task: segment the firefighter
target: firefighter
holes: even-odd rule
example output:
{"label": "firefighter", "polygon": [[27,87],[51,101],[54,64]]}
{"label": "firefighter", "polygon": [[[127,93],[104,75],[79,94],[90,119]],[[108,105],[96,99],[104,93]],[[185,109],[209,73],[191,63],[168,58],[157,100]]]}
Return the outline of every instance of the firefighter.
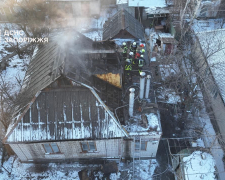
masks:
{"label": "firefighter", "polygon": [[138,61],[140,57],[140,53],[137,52],[134,57],[133,63],[134,61],[133,66],[133,67],[136,71],[138,66]]}
{"label": "firefighter", "polygon": [[134,53],[135,55],[137,47],[137,43],[135,42],[133,42],[130,46],[130,51]]}
{"label": "firefighter", "polygon": [[142,55],[145,53],[145,49],[141,49],[140,52]]}
{"label": "firefighter", "polygon": [[137,52],[138,53],[136,53],[134,58],[137,59],[139,59],[141,54]]}
{"label": "firefighter", "polygon": [[139,48],[140,46],[140,48],[144,48],[144,44],[140,44]]}
{"label": "firefighter", "polygon": [[125,70],[125,79],[130,79],[131,76],[132,64],[130,59],[126,59]]}
{"label": "firefighter", "polygon": [[130,59],[132,64],[135,64],[134,59],[134,54],[135,53],[131,52],[129,54],[129,59]]}
{"label": "firefighter", "polygon": [[123,51],[123,58],[126,59],[127,57],[127,52],[128,48],[127,47],[126,42],[123,42],[123,47],[122,45]]}
{"label": "firefighter", "polygon": [[143,55],[142,54],[138,60],[138,70],[140,74],[142,71],[143,66],[147,64],[146,63]]}

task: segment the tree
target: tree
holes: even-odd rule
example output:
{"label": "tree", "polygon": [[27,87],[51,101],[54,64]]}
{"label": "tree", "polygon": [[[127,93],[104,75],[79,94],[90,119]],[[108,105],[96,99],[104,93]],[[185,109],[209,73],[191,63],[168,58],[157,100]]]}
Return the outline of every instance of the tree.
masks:
{"label": "tree", "polygon": [[13,93],[13,90],[14,86],[12,83],[8,82],[5,81],[3,76],[1,74],[0,77],[0,126],[1,128],[0,133],[0,137],[3,138],[7,130],[9,125],[11,123],[12,115],[14,110],[13,106],[14,108],[15,101],[17,94]]}
{"label": "tree", "polygon": [[37,43],[43,43],[43,41],[37,41],[37,37],[41,40],[40,38],[49,37],[49,27],[46,19],[48,15],[48,5],[45,1],[41,0],[23,0],[18,2],[14,0],[10,0],[5,3],[11,9],[11,13],[6,16],[8,21],[4,27],[4,32],[7,32],[5,38],[6,42],[11,46],[5,49],[10,52],[14,52],[22,59],[24,53],[32,54],[35,47]]}

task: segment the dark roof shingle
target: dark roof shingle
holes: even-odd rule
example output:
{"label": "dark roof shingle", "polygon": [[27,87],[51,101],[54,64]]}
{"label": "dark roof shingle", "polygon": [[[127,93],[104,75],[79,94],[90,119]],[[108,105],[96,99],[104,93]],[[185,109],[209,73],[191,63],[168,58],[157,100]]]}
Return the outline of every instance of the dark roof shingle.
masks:
{"label": "dark roof shingle", "polygon": [[[104,24],[103,33],[103,40],[108,40],[114,38],[134,38],[143,39],[144,37],[144,30],[142,26],[139,22],[138,20],[125,10],[120,10],[107,22]],[[123,33],[119,35],[121,37],[117,37],[117,35],[122,31],[124,31],[129,32],[127,33]],[[128,33],[131,35],[127,36]]]}

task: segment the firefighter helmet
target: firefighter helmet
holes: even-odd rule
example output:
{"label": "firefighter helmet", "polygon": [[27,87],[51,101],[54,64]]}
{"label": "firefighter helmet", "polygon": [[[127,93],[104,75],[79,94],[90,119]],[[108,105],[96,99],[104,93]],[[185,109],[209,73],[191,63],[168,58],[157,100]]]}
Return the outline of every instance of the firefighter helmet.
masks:
{"label": "firefighter helmet", "polygon": [[133,42],[133,45],[136,46],[136,42]]}
{"label": "firefighter helmet", "polygon": [[126,46],[126,42],[123,42],[123,46]]}
{"label": "firefighter helmet", "polygon": [[145,55],[140,55],[141,58],[145,57],[143,56]]}
{"label": "firefighter helmet", "polygon": [[126,59],[126,62],[130,63],[130,59]]}
{"label": "firefighter helmet", "polygon": [[128,54],[132,56],[133,54],[133,52],[131,52]]}

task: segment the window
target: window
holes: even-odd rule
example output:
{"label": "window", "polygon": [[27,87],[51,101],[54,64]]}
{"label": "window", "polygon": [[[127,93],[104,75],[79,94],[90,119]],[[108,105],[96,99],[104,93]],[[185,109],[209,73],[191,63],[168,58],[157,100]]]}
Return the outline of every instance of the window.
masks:
{"label": "window", "polygon": [[[147,149],[147,141],[141,141],[142,142],[140,143],[140,141],[136,141],[135,142],[135,150],[139,150],[146,151]],[[140,149],[140,145],[141,145],[141,147]]]}
{"label": "window", "polygon": [[58,145],[55,143],[51,143],[47,144],[43,144],[46,154],[47,153],[53,154],[54,153],[60,153],[60,151]]}
{"label": "window", "polygon": [[92,152],[97,151],[96,145],[95,142],[81,142],[81,147],[83,152]]}

